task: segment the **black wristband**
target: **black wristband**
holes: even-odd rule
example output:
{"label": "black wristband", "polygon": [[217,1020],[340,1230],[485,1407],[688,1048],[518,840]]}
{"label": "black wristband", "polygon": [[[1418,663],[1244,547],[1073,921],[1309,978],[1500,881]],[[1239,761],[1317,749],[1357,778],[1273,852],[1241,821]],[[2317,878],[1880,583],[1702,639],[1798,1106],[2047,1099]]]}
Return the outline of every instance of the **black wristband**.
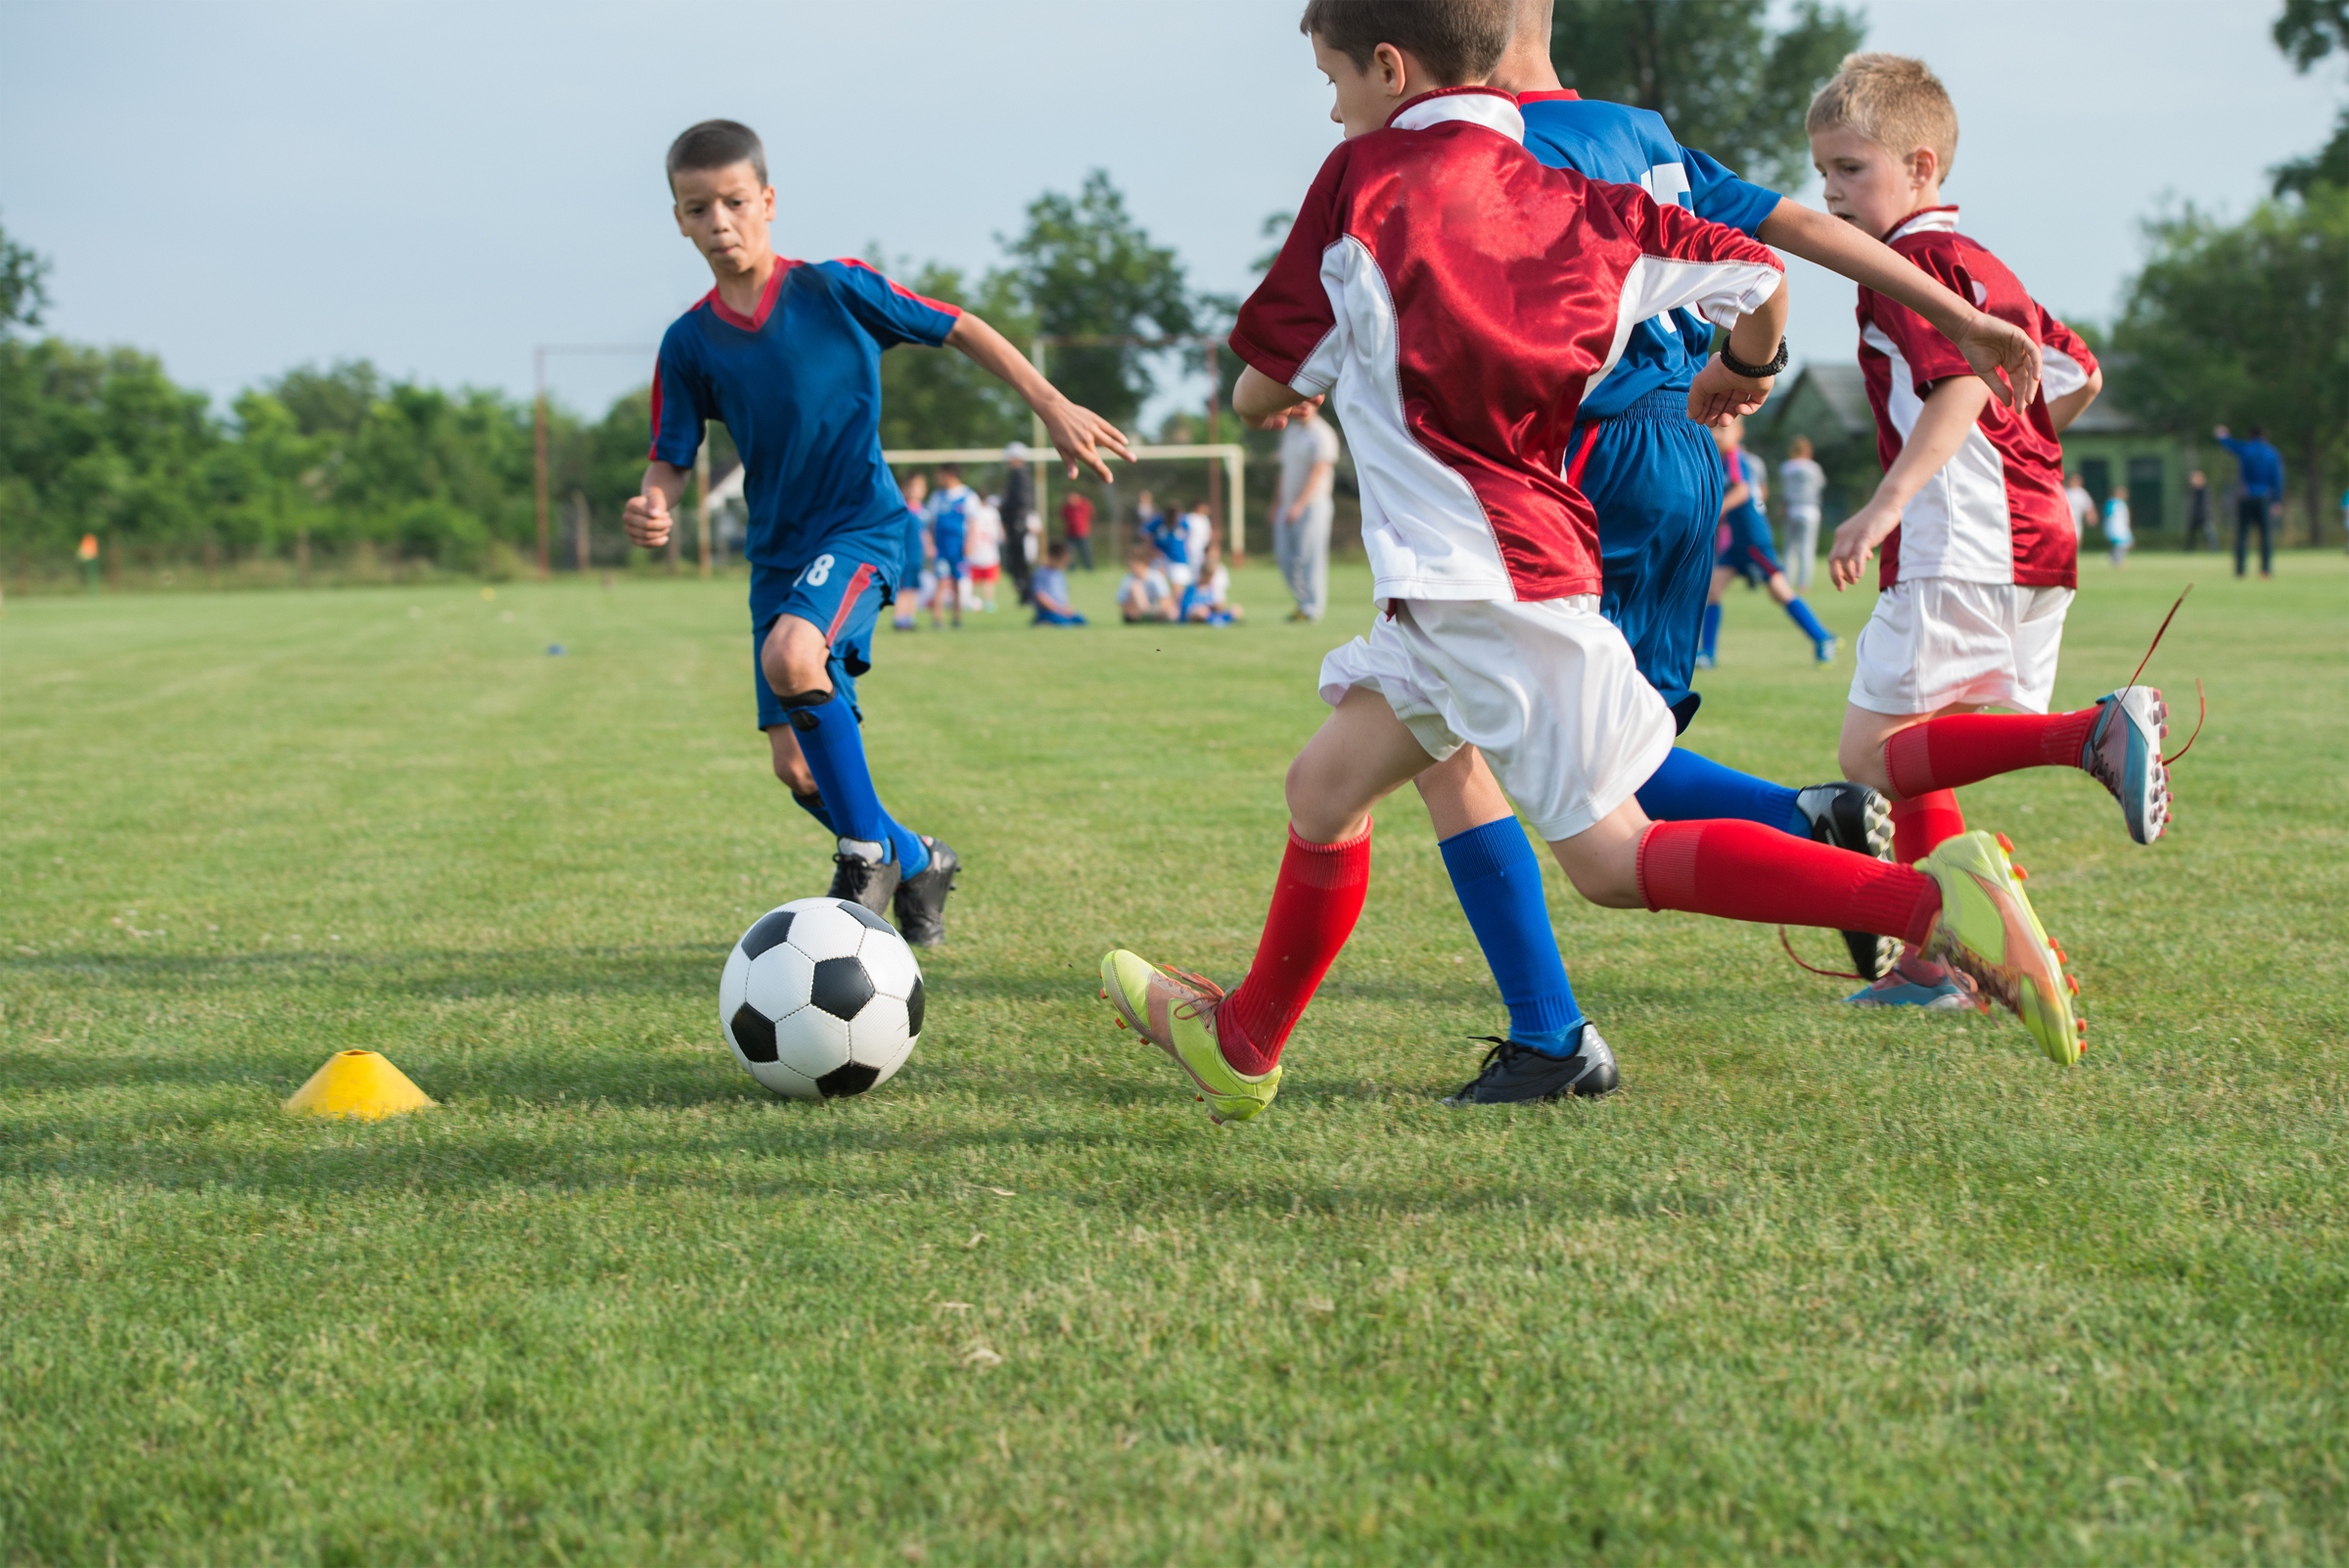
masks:
{"label": "black wristband", "polygon": [[1774,358],[1766,365],[1758,366],[1750,365],[1736,358],[1726,339],[1719,353],[1724,366],[1733,374],[1749,380],[1771,379],[1785,369],[1789,361],[1789,342],[1782,336]]}

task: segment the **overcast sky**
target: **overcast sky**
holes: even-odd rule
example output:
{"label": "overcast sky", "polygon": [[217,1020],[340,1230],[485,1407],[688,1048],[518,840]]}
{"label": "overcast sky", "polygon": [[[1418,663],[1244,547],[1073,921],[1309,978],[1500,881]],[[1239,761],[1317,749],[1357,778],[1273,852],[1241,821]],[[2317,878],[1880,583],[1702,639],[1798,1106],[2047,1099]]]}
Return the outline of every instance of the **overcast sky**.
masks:
{"label": "overcast sky", "polygon": [[[1293,23],[1298,0],[830,0],[736,5],[309,0],[264,3],[3,0],[9,61],[0,101],[0,226],[53,259],[51,328],[68,338],[158,351],[173,377],[222,397],[294,365],[364,355],[394,375],[529,392],[533,346],[558,343],[651,344],[709,278],[667,215],[660,156],[683,124],[715,114],[747,119],[765,136],[781,202],[778,247],[802,257],[885,252],[983,269],[1039,190],[1073,190],[1091,166],[1107,168],[1154,237],[1176,248],[1201,288],[1244,291],[1266,213],[1292,208],[1333,140],[1326,91]],[[2337,69],[2296,77],[2266,37],[2275,0],[1876,1],[1867,44],[1925,56],[1957,95],[1964,132],[1950,190],[1970,232],[2001,253],[2058,314],[2104,319],[2141,253],[2138,222],[2172,198],[2240,212],[2263,189],[2266,166],[2321,144],[2345,87]],[[1796,358],[1852,358],[1850,288],[1797,268]],[[557,395],[593,410],[647,374],[642,358],[558,361]]]}

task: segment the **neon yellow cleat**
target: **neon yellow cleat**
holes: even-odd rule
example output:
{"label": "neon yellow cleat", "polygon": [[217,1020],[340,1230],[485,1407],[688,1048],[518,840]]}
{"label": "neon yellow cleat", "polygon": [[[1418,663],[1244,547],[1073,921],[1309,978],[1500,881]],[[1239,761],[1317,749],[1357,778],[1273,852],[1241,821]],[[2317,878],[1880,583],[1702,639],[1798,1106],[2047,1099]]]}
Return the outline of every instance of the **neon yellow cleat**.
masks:
{"label": "neon yellow cleat", "polygon": [[1976,830],[1945,841],[1915,866],[1937,881],[1944,902],[1922,950],[1927,957],[1941,959],[1973,979],[1985,999],[1996,1000],[2014,1012],[2050,1059],[2064,1066],[2076,1063],[2084,1047],[2084,1025],[2075,1015],[2070,1001],[2076,987],[2064,972],[2063,960],[2040,923],[2000,840]]}
{"label": "neon yellow cleat", "polygon": [[1216,1016],[1225,994],[1212,983],[1182,972],[1164,970],[1122,948],[1107,953],[1101,963],[1102,995],[1111,1002],[1121,1021],[1166,1051],[1181,1068],[1209,1108],[1210,1120],[1219,1124],[1251,1119],[1270,1104],[1277,1091],[1282,1069],[1276,1064],[1261,1077],[1251,1078],[1237,1072],[1224,1060],[1216,1038]]}

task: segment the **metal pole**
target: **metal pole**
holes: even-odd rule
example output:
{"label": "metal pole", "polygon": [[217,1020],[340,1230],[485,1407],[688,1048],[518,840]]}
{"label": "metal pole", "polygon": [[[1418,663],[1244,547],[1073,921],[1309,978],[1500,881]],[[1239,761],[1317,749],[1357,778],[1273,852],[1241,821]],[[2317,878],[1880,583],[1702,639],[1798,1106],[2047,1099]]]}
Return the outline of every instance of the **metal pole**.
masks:
{"label": "metal pole", "polygon": [[535,485],[535,549],[537,576],[543,581],[550,574],[549,549],[549,484],[547,412],[545,379],[545,349],[539,348],[534,351],[534,394],[533,419]]}
{"label": "metal pole", "polygon": [[712,526],[710,494],[708,442],[706,433],[704,442],[697,452],[695,472],[699,576],[705,579],[712,576]]}
{"label": "metal pole", "polygon": [[[1210,382],[1207,411],[1207,438],[1211,445],[1219,441],[1220,414],[1216,372],[1218,368],[1214,347],[1211,343],[1206,350]],[[1218,529],[1224,528],[1225,516],[1221,483],[1223,466],[1211,461],[1208,476],[1208,506],[1213,526]]]}

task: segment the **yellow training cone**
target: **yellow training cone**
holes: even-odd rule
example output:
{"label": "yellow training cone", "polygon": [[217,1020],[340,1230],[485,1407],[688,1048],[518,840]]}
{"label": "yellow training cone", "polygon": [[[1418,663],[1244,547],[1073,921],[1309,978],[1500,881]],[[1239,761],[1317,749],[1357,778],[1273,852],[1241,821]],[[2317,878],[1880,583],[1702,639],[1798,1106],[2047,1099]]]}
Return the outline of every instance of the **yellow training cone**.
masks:
{"label": "yellow training cone", "polygon": [[375,1051],[354,1049],[336,1053],[285,1103],[284,1109],[293,1113],[376,1120],[436,1106],[435,1102],[392,1063]]}

